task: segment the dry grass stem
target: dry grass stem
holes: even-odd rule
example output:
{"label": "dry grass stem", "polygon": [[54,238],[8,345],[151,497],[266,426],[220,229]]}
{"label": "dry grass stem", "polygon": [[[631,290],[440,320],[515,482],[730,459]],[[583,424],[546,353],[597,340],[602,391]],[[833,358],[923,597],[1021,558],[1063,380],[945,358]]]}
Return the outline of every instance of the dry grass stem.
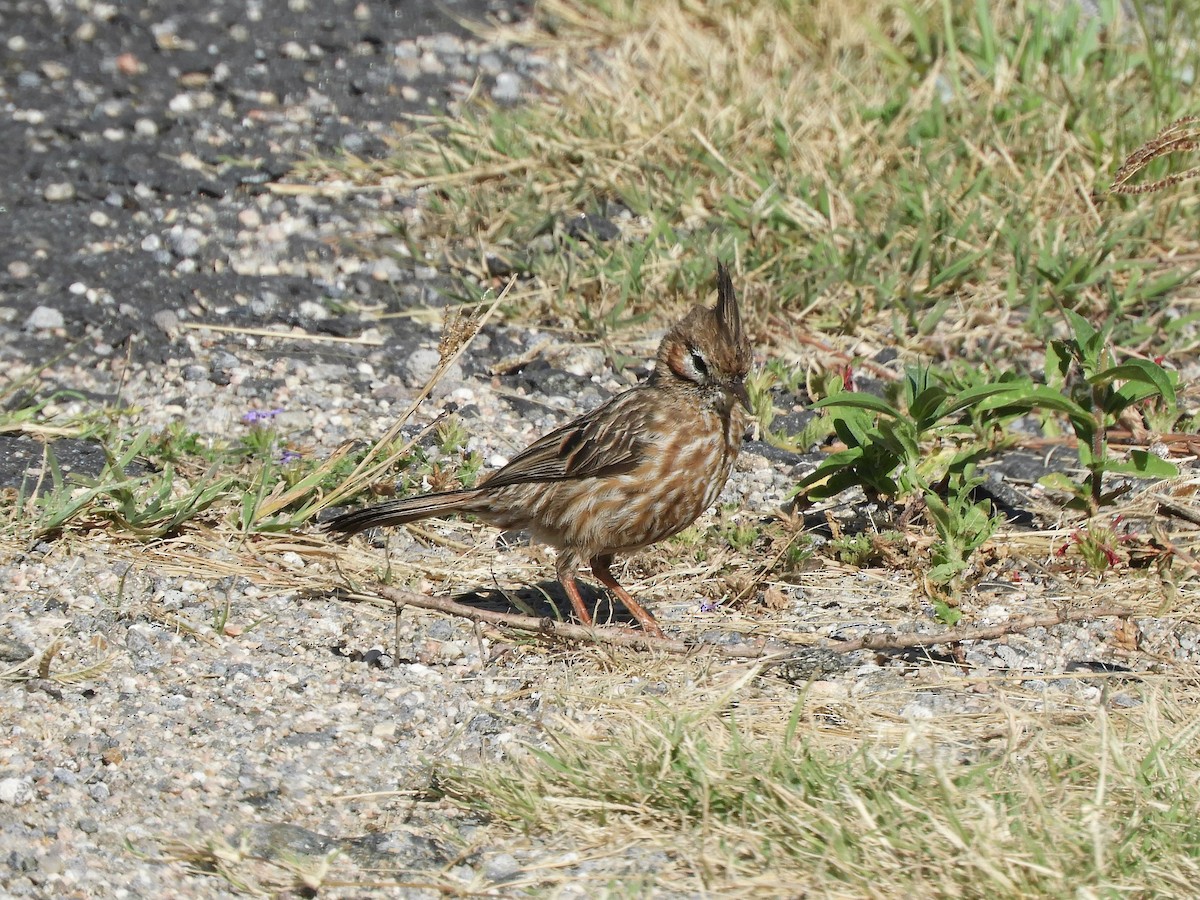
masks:
{"label": "dry grass stem", "polygon": [[873,633],[843,642],[826,642],[823,646],[838,652],[846,653],[864,649],[881,652],[964,642],[994,640],[1040,628],[1049,628],[1061,624],[1112,617],[1123,619],[1138,615],[1139,611],[1116,607],[1090,607],[1086,609],[1064,610],[1042,615],[1019,616],[991,626],[976,626],[950,629],[936,633],[920,634]]}
{"label": "dry grass stem", "polygon": [[199,322],[182,322],[179,327],[189,330],[208,331],[215,333],[221,333],[290,340],[354,345],[381,346],[382,338],[350,337],[322,334],[314,334],[291,329],[285,331],[267,328],[249,328],[241,326],[224,326]]}
{"label": "dry grass stem", "polygon": [[1146,184],[1131,184],[1130,180],[1155,160],[1179,153],[1190,153],[1200,148],[1200,117],[1188,116],[1179,119],[1169,125],[1133,153],[1128,156],[1114,177],[1108,193],[1122,195],[1139,195],[1159,191],[1200,176],[1200,165],[1179,173],[1175,173]]}
{"label": "dry grass stem", "polygon": [[436,423],[432,423],[411,441],[383,456],[384,451],[391,446],[404,425],[427,397],[446,372],[469,346],[474,337],[506,298],[516,281],[513,277],[479,316],[468,319],[458,319],[439,348],[441,355],[438,366],[393,425],[375,443],[346,479],[325,498],[324,506],[333,506],[359,493],[376,478],[391,467],[411,449]]}

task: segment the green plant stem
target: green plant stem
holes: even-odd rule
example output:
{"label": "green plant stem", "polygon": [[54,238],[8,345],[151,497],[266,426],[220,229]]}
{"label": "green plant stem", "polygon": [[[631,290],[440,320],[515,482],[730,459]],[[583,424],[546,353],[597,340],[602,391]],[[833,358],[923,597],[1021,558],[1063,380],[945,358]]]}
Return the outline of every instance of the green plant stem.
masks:
{"label": "green plant stem", "polygon": [[1103,474],[1108,459],[1104,408],[1105,396],[1109,386],[1094,384],[1091,389],[1092,397],[1092,414],[1095,420],[1092,437],[1092,444],[1090,512],[1093,516],[1098,513],[1102,502]]}

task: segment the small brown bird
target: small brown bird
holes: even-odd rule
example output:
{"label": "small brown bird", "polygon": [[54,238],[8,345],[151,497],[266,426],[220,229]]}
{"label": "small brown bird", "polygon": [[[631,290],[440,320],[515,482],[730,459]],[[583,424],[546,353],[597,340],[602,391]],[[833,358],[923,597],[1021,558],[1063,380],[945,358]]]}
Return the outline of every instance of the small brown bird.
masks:
{"label": "small brown bird", "polygon": [[663,635],[655,619],[616,580],[610,571],[614,554],[635,551],[682,531],[714,502],[727,481],[740,448],[750,403],[744,382],[751,364],[751,347],[744,334],[732,281],[724,264],[718,263],[718,301],[714,308],[695,307],[662,338],[655,368],[647,380],[539,439],[473,488],[404,498],[340,515],[327,523],[327,529],[352,534],[376,526],[399,525],[436,516],[468,513],[498,528],[528,530],[537,540],[558,548],[556,573],[582,623],[590,625],[592,620],[574,580],[586,562],[598,579],[615,593],[648,634]]}

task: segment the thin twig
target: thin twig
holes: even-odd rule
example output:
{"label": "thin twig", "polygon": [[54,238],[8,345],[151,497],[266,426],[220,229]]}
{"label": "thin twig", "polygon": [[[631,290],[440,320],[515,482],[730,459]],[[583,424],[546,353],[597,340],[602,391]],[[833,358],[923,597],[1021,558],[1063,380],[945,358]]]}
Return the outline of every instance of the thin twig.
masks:
{"label": "thin twig", "polygon": [[[550,639],[665,652],[684,655],[710,649],[723,656],[735,658],[760,658],[768,655],[770,651],[781,652],[784,646],[777,643],[770,647],[765,640],[734,645],[717,645],[695,644],[669,638],[655,638],[645,634],[621,629],[586,626],[560,621],[550,618],[482,609],[462,603],[445,596],[433,596],[376,584],[371,587],[378,596],[402,606],[414,606],[500,627],[530,633]],[[371,595],[356,595],[369,600]]]}
{"label": "thin twig", "polygon": [[281,331],[265,328],[249,328],[241,326],[226,326],[203,322],[182,322],[179,326],[186,330],[204,330],[219,333],[226,333],[284,340],[304,341],[372,346],[381,346],[383,342],[382,338],[352,337],[313,333],[293,330]]}
{"label": "thin twig", "polygon": [[[443,596],[431,596],[377,584],[372,587],[378,596],[401,606],[414,606],[500,627],[534,634],[545,638],[686,655],[709,649],[724,657],[760,659],[771,664],[784,662],[806,652],[831,651],[842,654],[865,650],[880,652],[967,641],[992,640],[1038,628],[1104,617],[1128,618],[1138,614],[1136,610],[1119,607],[1058,611],[1053,613],[1018,617],[996,625],[954,629],[933,633],[900,633],[892,631],[870,634],[847,641],[825,640],[813,645],[789,644],[765,640],[729,645],[697,644],[670,638],[656,638],[631,631],[579,625],[542,617],[480,609]],[[360,595],[364,599],[371,599],[370,595]]]}
{"label": "thin twig", "polygon": [[1107,617],[1128,618],[1138,614],[1136,610],[1118,607],[1104,607],[1097,609],[1083,609],[1060,611],[1052,613],[1017,617],[995,625],[962,628],[933,633],[907,633],[885,632],[870,634],[849,641],[827,642],[822,645],[825,649],[846,653],[860,650],[889,651],[968,641],[994,640],[1012,634],[1022,633],[1038,627],[1051,627],[1065,623]]}

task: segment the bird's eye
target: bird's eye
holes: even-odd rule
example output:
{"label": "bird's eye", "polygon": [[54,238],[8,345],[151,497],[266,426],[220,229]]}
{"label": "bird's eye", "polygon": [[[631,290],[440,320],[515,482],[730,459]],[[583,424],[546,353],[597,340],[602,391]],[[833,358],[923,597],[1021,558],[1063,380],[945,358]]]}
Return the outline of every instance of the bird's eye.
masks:
{"label": "bird's eye", "polygon": [[709,373],[708,365],[701,353],[695,349],[691,349],[690,352],[691,361],[698,375],[702,377],[707,377]]}

